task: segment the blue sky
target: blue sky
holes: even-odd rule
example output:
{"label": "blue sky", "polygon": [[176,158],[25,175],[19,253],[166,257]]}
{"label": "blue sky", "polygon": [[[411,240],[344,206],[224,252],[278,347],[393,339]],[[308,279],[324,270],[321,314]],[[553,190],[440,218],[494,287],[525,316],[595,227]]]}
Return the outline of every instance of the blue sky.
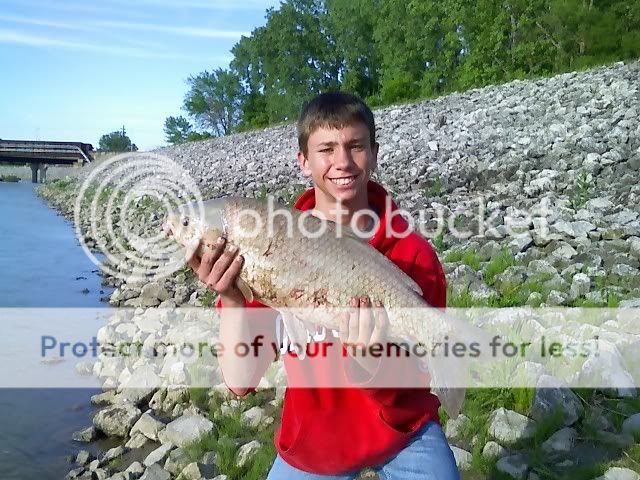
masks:
{"label": "blue sky", "polygon": [[163,126],[166,116],[184,114],[180,106],[187,90],[186,79],[202,71],[228,66],[232,57],[230,50],[243,34],[248,36],[254,28],[265,24],[265,9],[280,5],[280,0],[0,0],[0,138],[9,139],[78,141],[92,143],[97,150],[100,135],[125,127],[128,134],[141,150],[165,144]]}

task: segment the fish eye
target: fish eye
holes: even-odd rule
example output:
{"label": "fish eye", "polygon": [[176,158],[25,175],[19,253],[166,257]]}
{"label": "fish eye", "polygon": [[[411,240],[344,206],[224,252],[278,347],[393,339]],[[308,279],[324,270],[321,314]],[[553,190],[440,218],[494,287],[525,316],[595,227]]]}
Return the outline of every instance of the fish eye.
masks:
{"label": "fish eye", "polygon": [[187,227],[189,224],[189,219],[188,217],[184,217],[182,221],[182,225],[185,227]]}

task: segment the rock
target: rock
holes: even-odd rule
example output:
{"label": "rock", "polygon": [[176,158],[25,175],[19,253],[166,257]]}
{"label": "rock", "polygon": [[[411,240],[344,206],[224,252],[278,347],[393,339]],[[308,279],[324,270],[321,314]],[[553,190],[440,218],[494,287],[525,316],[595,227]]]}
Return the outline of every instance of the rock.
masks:
{"label": "rock", "polygon": [[80,450],[77,455],[75,459],[76,464],[80,466],[84,466],[85,465],[94,459],[94,457],[91,453],[86,450]]}
{"label": "rock", "polygon": [[198,415],[185,415],[168,424],[164,431],[164,438],[168,441],[177,446],[181,447],[190,442],[195,440],[201,436],[212,432],[214,428],[213,423],[205,417]]}
{"label": "rock", "polygon": [[159,465],[153,464],[147,468],[144,473],[140,478],[140,480],[170,480],[170,474],[162,469]]}
{"label": "rock", "polygon": [[463,440],[463,436],[468,425],[470,421],[468,417],[463,414],[459,414],[457,418],[448,420],[445,427],[445,434],[450,443],[455,444]]}
{"label": "rock", "polygon": [[596,438],[598,442],[604,444],[612,446],[616,448],[623,449],[628,448],[634,444],[634,437],[626,433],[620,434],[612,432],[601,431],[596,433]]}
{"label": "rock", "polygon": [[130,439],[126,442],[125,446],[128,448],[133,449],[141,448],[149,442],[150,442],[150,439],[141,433],[138,433],[131,434]]}
{"label": "rock", "polygon": [[511,291],[522,284],[526,278],[526,268],[521,266],[512,266],[507,268],[504,272],[495,276],[495,288],[502,294]]}
{"label": "rock", "polygon": [[100,406],[110,405],[113,404],[116,394],[116,390],[110,390],[105,392],[91,396],[91,402],[93,405]]}
{"label": "rock", "polygon": [[535,421],[517,412],[503,408],[498,408],[492,412],[489,418],[488,432],[495,439],[502,444],[511,444],[523,439],[531,438],[535,432]]}
{"label": "rock", "polygon": [[97,435],[96,429],[93,425],[83,430],[74,432],[73,431],[72,438],[75,441],[88,443],[96,439]]}
{"label": "rock", "polygon": [[469,469],[471,467],[472,455],[471,453],[454,445],[450,446],[453,453],[458,469],[462,471]]}
{"label": "rock", "polygon": [[252,456],[261,446],[260,441],[254,440],[250,442],[241,446],[237,452],[236,465],[239,469],[240,468],[245,465]]}
{"label": "rock", "polygon": [[496,463],[496,468],[498,471],[508,475],[513,478],[518,479],[526,479],[529,467],[523,454],[515,454],[514,455],[510,455],[500,458]]}
{"label": "rock", "polygon": [[500,458],[508,454],[507,449],[494,441],[488,441],[483,448],[482,453],[483,458],[488,459]]}
{"label": "rock", "polygon": [[579,399],[569,388],[564,382],[554,377],[547,375],[542,375],[539,379],[536,385],[536,390],[531,410],[532,418],[536,420],[541,420],[553,414],[557,410],[562,410],[563,421],[564,425],[569,426],[573,424],[580,418],[584,411],[584,409]]}
{"label": "rock", "polygon": [[169,453],[174,447],[174,445],[170,443],[164,443],[154,450],[148,454],[143,463],[146,467],[163,462]]}
{"label": "rock", "polygon": [[617,395],[623,397],[627,396],[632,397],[636,397],[636,389],[635,382],[633,378],[626,368],[625,362],[616,346],[607,341],[600,339],[599,344],[598,355],[590,355],[583,364],[579,376],[579,384],[584,385],[597,386],[600,388],[607,388],[614,389],[617,393]]}
{"label": "rock", "polygon": [[618,467],[612,467],[607,470],[603,476],[599,477],[594,480],[640,480],[640,475],[632,470],[626,468]]}
{"label": "rock", "polygon": [[254,406],[241,414],[241,421],[246,424],[252,427],[257,427],[266,420],[267,416],[263,408],[258,406]]}
{"label": "rock", "polygon": [[129,404],[120,404],[107,407],[99,411],[95,416],[93,420],[95,427],[108,435],[125,437],[131,428],[142,414],[140,410],[134,406]]}
{"label": "rock", "polygon": [[164,468],[167,471],[176,476],[191,462],[189,454],[182,448],[178,447],[170,451],[165,463]]}
{"label": "rock", "polygon": [[622,432],[629,435],[636,436],[640,434],[640,413],[636,413],[623,421]]}
{"label": "rock", "polygon": [[578,273],[573,276],[571,285],[570,290],[569,298],[573,300],[582,297],[588,293],[590,289],[591,283],[589,276],[583,273]]}
{"label": "rock", "polygon": [[128,448],[122,445],[120,445],[107,450],[100,458],[100,464],[101,466],[106,464],[112,460],[121,456],[128,452]]}
{"label": "rock", "polygon": [[570,427],[566,427],[552,434],[542,445],[542,449],[547,452],[570,452],[574,447],[578,434],[576,430]]}
{"label": "rock", "polygon": [[551,290],[547,296],[546,303],[550,306],[560,306],[566,303],[568,299],[568,295],[562,292],[555,290]]}
{"label": "rock", "polygon": [[194,462],[189,464],[184,468],[180,474],[180,480],[199,480],[202,478],[209,478],[215,476],[215,467],[212,465],[207,465],[199,463]]}
{"label": "rock", "polygon": [[169,294],[166,289],[157,282],[152,282],[145,284],[142,288],[140,297],[141,297],[144,306],[157,306],[163,301],[169,299]]}
{"label": "rock", "polygon": [[125,472],[128,478],[124,480],[132,480],[140,478],[144,472],[144,467],[139,461],[135,461],[126,468]]}
{"label": "rock", "polygon": [[518,387],[530,388],[535,386],[540,378],[544,373],[544,366],[538,363],[529,361],[518,362],[518,363],[512,374],[511,386]]}
{"label": "rock", "polygon": [[151,415],[146,411],[138,420],[131,429],[130,434],[133,435],[138,432],[141,433],[151,440],[156,441],[158,440],[158,432],[164,428],[165,424]]}

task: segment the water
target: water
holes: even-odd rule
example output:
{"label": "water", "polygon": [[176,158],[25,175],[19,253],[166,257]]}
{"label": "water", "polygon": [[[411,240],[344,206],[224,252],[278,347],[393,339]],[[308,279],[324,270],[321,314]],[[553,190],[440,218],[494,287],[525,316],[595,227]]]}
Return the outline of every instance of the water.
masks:
{"label": "water", "polygon": [[[14,184],[0,182],[0,307],[100,307],[101,290],[106,294],[110,292],[101,286],[96,266],[87,258],[76,240],[72,225],[56,214],[35,194],[33,184],[23,182]],[[90,425],[93,409],[88,398],[99,389],[5,389],[0,380],[0,480],[26,479],[62,479],[73,466],[64,458],[87,446],[71,441],[71,434]],[[67,332],[69,336],[95,334],[96,325],[86,324],[79,331]],[[25,332],[33,337],[45,334],[35,325],[20,325]],[[52,375],[58,366],[52,366]],[[21,348],[18,340],[14,347]],[[92,444],[88,450],[98,448]]]}

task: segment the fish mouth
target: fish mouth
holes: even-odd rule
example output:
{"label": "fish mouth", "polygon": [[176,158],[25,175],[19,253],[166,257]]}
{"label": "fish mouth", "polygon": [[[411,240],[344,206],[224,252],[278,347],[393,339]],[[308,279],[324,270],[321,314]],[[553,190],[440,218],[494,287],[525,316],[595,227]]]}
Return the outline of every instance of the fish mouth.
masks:
{"label": "fish mouth", "polygon": [[347,186],[351,184],[355,181],[358,176],[359,175],[348,175],[350,176],[345,176],[333,178],[328,178],[330,181],[336,185],[341,186]]}

